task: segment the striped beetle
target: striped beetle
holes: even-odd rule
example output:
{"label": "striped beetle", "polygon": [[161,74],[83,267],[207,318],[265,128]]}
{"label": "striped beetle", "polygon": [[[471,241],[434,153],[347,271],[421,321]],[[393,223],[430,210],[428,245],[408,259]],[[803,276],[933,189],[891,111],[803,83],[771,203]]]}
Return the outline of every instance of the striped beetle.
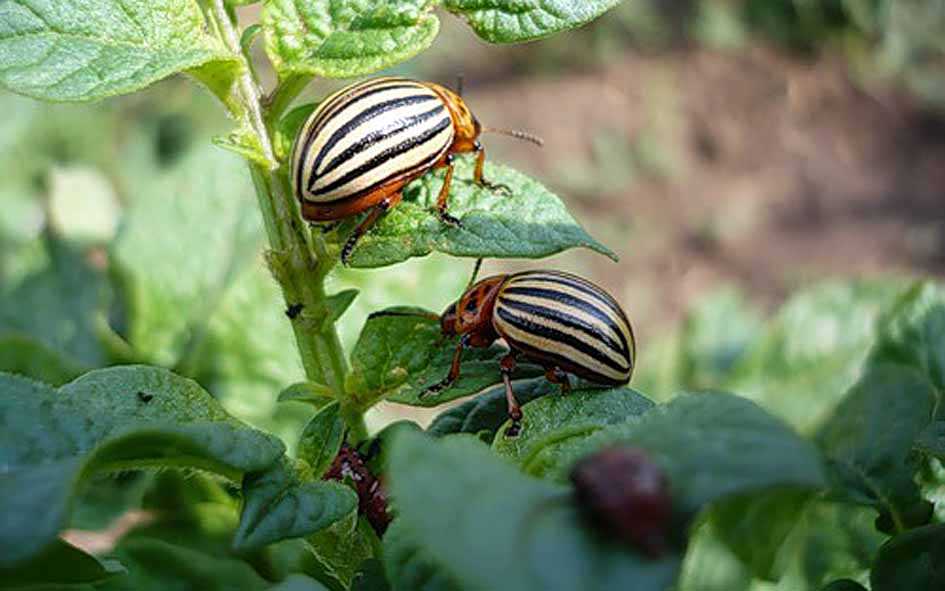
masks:
{"label": "striped beetle", "polygon": [[[519,357],[544,367],[546,379],[561,386],[563,392],[570,392],[569,373],[593,383],[608,386],[624,385],[630,381],[636,358],[636,344],[631,324],[615,299],[598,286],[578,276],[566,272],[533,270],[492,276],[470,284],[465,293],[438,317],[444,336],[461,335],[447,377],[426,389],[423,395],[432,395],[447,389],[459,378],[463,351],[469,347],[488,347],[501,337],[511,349],[500,361],[500,370],[506,393],[509,416],[513,423],[507,434],[514,437],[519,431],[522,412],[515,398],[510,378]],[[377,315],[398,315],[407,313],[382,312]]]}
{"label": "striped beetle", "polygon": [[437,84],[393,77],[381,77],[355,83],[329,96],[313,112],[297,134],[291,157],[291,171],[293,190],[301,205],[302,217],[311,222],[335,221],[371,210],[346,241],[341,253],[342,262],[346,263],[358,239],[387,211],[400,203],[404,186],[433,168],[446,167],[447,171],[435,205],[442,222],[459,225],[459,220],[447,213],[447,201],[453,174],[453,155],[472,152],[477,156],[474,179],[477,184],[493,189],[509,189],[484,181],[483,174],[485,153],[478,139],[482,132],[489,131],[509,135],[541,145],[541,140],[523,132],[483,127],[468,109],[459,94]]}

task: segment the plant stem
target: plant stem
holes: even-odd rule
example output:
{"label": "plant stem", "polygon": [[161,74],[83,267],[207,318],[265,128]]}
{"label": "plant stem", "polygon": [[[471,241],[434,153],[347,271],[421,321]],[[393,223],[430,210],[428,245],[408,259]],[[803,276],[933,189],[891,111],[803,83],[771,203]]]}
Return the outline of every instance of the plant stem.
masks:
{"label": "plant stem", "polygon": [[[285,171],[277,163],[266,123],[278,117],[276,110],[284,110],[304,85],[294,81],[291,88],[273,93],[281,98],[270,112],[264,112],[261,93],[252,76],[249,64],[245,62],[245,69],[239,80],[240,99],[265,155],[271,166],[267,167],[252,161],[248,162],[270,246],[267,258],[271,271],[281,287],[307,380],[330,387],[342,406],[342,414],[348,427],[350,437],[354,443],[367,436],[362,413],[351,408],[347,401],[344,382],[348,367],[330,310],[324,284],[325,278],[336,263],[337,257],[320,236],[312,236],[299,215],[297,205]],[[233,54],[246,62],[234,24],[227,13],[222,0],[213,0],[213,11],[224,41]]]}

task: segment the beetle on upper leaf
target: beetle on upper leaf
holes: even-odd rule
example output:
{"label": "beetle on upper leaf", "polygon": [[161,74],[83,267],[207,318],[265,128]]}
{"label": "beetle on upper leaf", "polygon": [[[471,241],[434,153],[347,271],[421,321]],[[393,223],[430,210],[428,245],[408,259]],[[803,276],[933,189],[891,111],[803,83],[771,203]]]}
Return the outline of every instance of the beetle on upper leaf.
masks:
{"label": "beetle on upper leaf", "polygon": [[296,137],[291,156],[291,178],[294,192],[301,205],[302,217],[311,222],[335,221],[370,210],[369,214],[354,230],[342,248],[341,257],[345,265],[358,240],[387,211],[399,203],[405,186],[431,169],[445,167],[447,171],[436,201],[437,216],[445,223],[460,225],[459,220],[448,213],[447,202],[453,175],[454,154],[473,153],[477,155],[474,182],[491,189],[508,189],[488,182],[483,177],[485,153],[478,139],[483,131],[493,131],[541,144],[541,140],[523,132],[484,128],[472,114],[459,94],[437,84],[394,77],[380,77],[355,83],[326,98],[306,120]]}

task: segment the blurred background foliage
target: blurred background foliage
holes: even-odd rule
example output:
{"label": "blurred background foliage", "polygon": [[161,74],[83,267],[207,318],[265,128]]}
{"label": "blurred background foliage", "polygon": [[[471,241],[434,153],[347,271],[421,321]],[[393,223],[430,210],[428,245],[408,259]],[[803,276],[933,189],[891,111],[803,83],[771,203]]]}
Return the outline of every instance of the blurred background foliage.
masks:
{"label": "blurred background foliage", "polygon": [[[854,380],[872,342],[876,319],[917,275],[943,276],[945,260],[945,2],[933,0],[637,0],[623,4],[587,28],[526,46],[487,47],[447,14],[435,47],[395,72],[449,84],[464,73],[469,104],[486,124],[530,129],[548,140],[543,150],[497,137],[485,138],[489,155],[543,179],[562,196],[587,230],[622,256],[619,266],[591,252],[568,252],[540,264],[586,274],[605,286],[625,305],[638,331],[641,357],[633,386],[660,401],[681,389],[726,388],[757,400],[806,434],[813,434]],[[0,367],[60,385],[89,368],[132,361],[163,365],[200,381],[238,417],[275,432],[292,445],[308,410],[275,402],[278,391],[303,377],[278,290],[264,265],[261,223],[246,169],[238,159],[208,142],[231,127],[212,98],[181,80],[171,80],[139,94],[91,105],[47,105],[0,93]],[[341,323],[342,340],[350,349],[368,312],[390,305],[409,304],[440,310],[462,291],[472,263],[433,255],[380,271],[341,270],[330,280],[333,291],[356,287],[361,293]],[[814,581],[852,572],[871,554],[861,515],[843,515],[817,504],[792,536],[810,547],[804,562],[783,566],[794,580]],[[685,568],[704,575],[681,589],[746,589],[752,577],[703,524]],[[140,505],[146,476],[106,479],[80,502],[75,527],[99,530],[128,505]],[[234,509],[226,493],[209,484],[201,528],[233,519]],[[843,565],[821,564],[813,542],[847,549]],[[131,539],[123,557],[128,563],[162,556],[153,549],[137,551]],[[405,412],[383,404],[370,418],[374,428]],[[519,261],[488,261],[487,272],[524,268]],[[315,99],[339,84],[318,81],[307,92]],[[929,489],[941,490],[942,475],[930,474]],[[246,6],[240,15],[247,24],[257,13]]]}

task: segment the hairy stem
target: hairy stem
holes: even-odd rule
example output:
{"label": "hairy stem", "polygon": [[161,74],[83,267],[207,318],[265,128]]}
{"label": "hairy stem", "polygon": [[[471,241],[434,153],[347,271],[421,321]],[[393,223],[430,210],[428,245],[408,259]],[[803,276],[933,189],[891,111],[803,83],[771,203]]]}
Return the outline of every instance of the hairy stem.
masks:
{"label": "hairy stem", "polygon": [[[280,93],[278,89],[273,95],[285,97],[267,111],[263,105],[262,94],[252,76],[247,62],[239,82],[240,97],[270,167],[248,160],[251,175],[264,221],[270,247],[267,258],[271,271],[282,288],[287,314],[292,325],[307,380],[327,386],[341,403],[351,439],[355,442],[367,436],[362,413],[348,410],[344,379],[347,373],[347,364],[338,334],[328,306],[324,280],[338,258],[324,243],[320,236],[313,237],[300,217],[286,171],[278,166],[266,123],[279,117],[277,110],[284,110],[301,89],[300,82],[293,82],[293,87]],[[245,56],[241,49],[239,36],[222,0],[213,0],[213,13],[224,41],[232,52],[246,62]]]}

